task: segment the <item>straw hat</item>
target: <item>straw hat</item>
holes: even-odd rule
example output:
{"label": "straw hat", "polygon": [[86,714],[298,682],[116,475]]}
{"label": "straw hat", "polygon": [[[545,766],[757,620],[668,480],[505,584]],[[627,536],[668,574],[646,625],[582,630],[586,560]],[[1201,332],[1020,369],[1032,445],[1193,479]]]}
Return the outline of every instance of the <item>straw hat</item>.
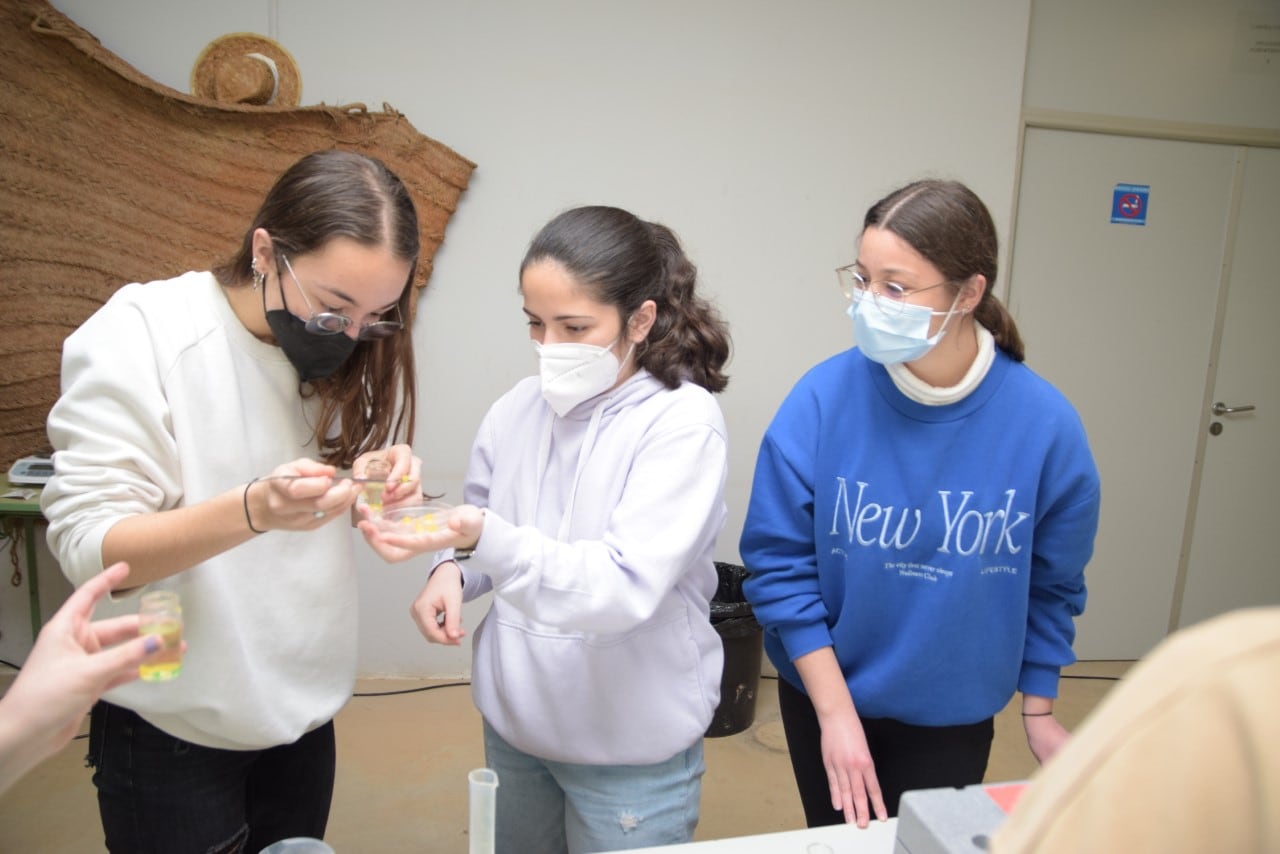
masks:
{"label": "straw hat", "polygon": [[286,49],[274,40],[254,33],[240,32],[225,35],[213,40],[202,50],[192,69],[190,83],[191,93],[196,97],[222,103],[281,106],[296,106],[300,103],[301,81],[296,62]]}

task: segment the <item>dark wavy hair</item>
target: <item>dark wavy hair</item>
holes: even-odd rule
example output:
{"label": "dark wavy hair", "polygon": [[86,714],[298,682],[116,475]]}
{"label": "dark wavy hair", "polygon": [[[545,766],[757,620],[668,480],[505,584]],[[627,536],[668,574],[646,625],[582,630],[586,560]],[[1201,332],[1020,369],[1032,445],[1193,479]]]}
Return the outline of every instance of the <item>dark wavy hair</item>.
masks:
{"label": "dark wavy hair", "polygon": [[521,265],[521,273],[533,263],[549,258],[561,264],[597,301],[618,308],[625,326],[633,314],[648,299],[656,304],[656,319],[646,339],[636,347],[636,363],[672,389],[686,379],[714,393],[725,389],[729,378],[721,371],[731,352],[728,328],[713,305],[696,293],[696,268],[686,256],[675,234],[664,225],[644,221],[624,209],[604,206],[584,206],[561,213],[544,226],[533,239]]}
{"label": "dark wavy hair", "polygon": [[366,246],[387,247],[396,258],[410,263],[411,267],[397,306],[406,328],[385,339],[358,342],[353,354],[332,377],[299,386],[303,397],[320,396],[322,408],[314,430],[324,462],[347,468],[358,455],[413,436],[416,399],[416,377],[409,319],[412,282],[420,252],[420,235],[415,207],[403,182],[381,160],[359,153],[335,149],[307,154],[282,174],[268,192],[235,254],[212,272],[225,287],[243,287],[252,281],[252,232],[263,227],[271,236],[277,255],[296,257],[322,248],[331,238],[346,237]]}
{"label": "dark wavy hair", "polygon": [[975,193],[962,183],[944,180],[921,180],[895,190],[874,204],[866,213],[863,228],[875,226],[894,233],[935,266],[951,283],[962,282],[975,274],[983,274],[988,284],[974,312],[975,319],[991,332],[998,346],[1017,362],[1025,360],[1025,347],[1012,317],[994,294],[998,263],[998,242],[995,225],[987,207]]}

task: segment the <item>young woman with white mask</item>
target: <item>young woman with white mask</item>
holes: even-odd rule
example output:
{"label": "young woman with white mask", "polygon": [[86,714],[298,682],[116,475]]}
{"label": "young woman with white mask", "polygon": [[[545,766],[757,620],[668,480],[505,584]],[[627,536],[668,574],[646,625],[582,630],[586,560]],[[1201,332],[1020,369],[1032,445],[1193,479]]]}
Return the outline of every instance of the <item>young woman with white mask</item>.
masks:
{"label": "young woman with white mask", "polygon": [[992,293],[997,271],[997,237],[988,209],[965,185],[948,181],[921,181],[896,190],[868,209],[855,262],[836,271],[850,306],[856,346],[814,367],[795,385],[769,426],[760,449],[739,551],[750,574],[743,588],[765,630],[766,651],[779,673],[779,701],[794,773],[810,826],[894,816],[904,790],[980,784],[988,761],[995,715],[1020,690],[1028,745],[1041,762],[1055,753],[1069,735],[1051,714],[1060,668],[1073,662],[1074,621],[1085,603],[1084,568],[1091,555],[1098,519],[1100,482],[1080,420],[1067,400],[1023,364],[1024,350],[1014,322]]}
{"label": "young woman with white mask", "polygon": [[727,515],[723,495],[727,467],[725,425],[714,397],[728,382],[721,370],[730,352],[727,330],[712,307],[695,293],[696,273],[671,230],[616,208],[584,206],[557,216],[536,235],[520,268],[520,294],[541,369],[494,403],[474,443],[460,513],[445,533],[406,537],[378,533],[369,521],[360,523],[374,546],[390,561],[449,546],[468,560],[439,562],[412,610],[420,629],[431,642],[457,645],[463,636],[461,603],[492,589],[492,606],[474,634],[473,694],[484,721],[486,763],[498,773],[497,851],[527,854],[606,851],[689,842],[696,827],[703,769],[702,740],[718,702],[723,647],[709,620],[709,604],[718,584],[712,552]]}

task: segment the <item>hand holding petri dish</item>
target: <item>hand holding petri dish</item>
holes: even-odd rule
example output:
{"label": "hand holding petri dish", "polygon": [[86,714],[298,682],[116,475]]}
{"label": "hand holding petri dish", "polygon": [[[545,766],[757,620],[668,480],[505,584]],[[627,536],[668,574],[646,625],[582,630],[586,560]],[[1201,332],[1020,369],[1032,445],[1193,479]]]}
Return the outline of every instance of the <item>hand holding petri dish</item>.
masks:
{"label": "hand holding petri dish", "polygon": [[380,529],[387,532],[408,535],[434,534],[448,530],[448,523],[456,511],[453,505],[438,501],[429,501],[422,504],[398,507],[384,512],[376,523]]}

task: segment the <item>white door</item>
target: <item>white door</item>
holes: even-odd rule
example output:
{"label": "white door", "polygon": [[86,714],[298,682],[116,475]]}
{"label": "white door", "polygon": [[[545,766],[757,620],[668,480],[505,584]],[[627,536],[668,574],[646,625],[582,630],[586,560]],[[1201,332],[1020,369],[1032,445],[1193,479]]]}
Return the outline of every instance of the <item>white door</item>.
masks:
{"label": "white door", "polygon": [[[1102,477],[1102,517],[1093,561],[1086,572],[1090,600],[1078,624],[1077,655],[1083,659],[1131,659],[1140,657],[1165,636],[1173,619],[1188,508],[1193,505],[1197,455],[1213,349],[1237,147],[1064,131],[1031,129],[1026,133],[1009,287],[1009,305],[1026,340],[1029,365],[1065,393],[1082,416]],[[1148,187],[1144,224],[1111,223],[1113,197],[1119,185]],[[1259,527],[1224,547],[1246,555],[1266,533]],[[1240,305],[1248,317],[1256,309]]]}
{"label": "white door", "polygon": [[[1280,149],[1240,149],[1239,212],[1228,235],[1230,265],[1218,360],[1203,420],[1207,427],[1203,447],[1203,472],[1194,514],[1193,535],[1181,607],[1175,615],[1179,628],[1234,608],[1280,603],[1280,558],[1273,544],[1280,533],[1274,492],[1280,481]],[[1242,411],[1213,414],[1214,403]]]}

